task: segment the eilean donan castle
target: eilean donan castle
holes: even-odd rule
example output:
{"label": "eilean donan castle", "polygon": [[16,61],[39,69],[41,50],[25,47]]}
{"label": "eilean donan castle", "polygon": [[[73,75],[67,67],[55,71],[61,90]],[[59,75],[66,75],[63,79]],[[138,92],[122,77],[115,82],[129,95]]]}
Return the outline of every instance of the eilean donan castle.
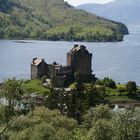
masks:
{"label": "eilean donan castle", "polygon": [[44,60],[44,59],[35,58],[32,60],[31,67],[31,79],[41,78],[41,77],[45,76],[50,79],[53,80],[53,84],[57,87],[64,87],[64,85],[74,77],[74,73],[77,72],[79,72],[90,76],[91,74],[92,76],[92,54],[88,52],[88,51],[84,45],[74,45],[73,49],[68,52],[67,55],[67,66],[63,66],[58,64],[59,63],[54,62],[53,64],[47,64]]}

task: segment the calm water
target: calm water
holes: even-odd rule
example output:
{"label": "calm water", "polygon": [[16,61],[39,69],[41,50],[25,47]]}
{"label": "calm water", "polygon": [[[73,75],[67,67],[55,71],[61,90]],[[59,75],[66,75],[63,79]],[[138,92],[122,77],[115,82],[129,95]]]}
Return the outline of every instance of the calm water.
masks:
{"label": "calm water", "polygon": [[72,48],[74,44],[82,44],[87,46],[88,50],[92,53],[93,53],[93,61],[92,66],[93,70],[97,77],[104,78],[102,77],[108,76],[116,80],[116,82],[120,82],[125,83],[128,81],[132,80],[136,81],[139,86],[140,84],[140,26],[129,26],[130,34],[131,35],[125,36],[124,42],[110,43],[97,43],[75,42],[62,42],[40,41],[27,41],[27,43],[18,43],[15,41],[4,40],[0,40],[0,81],[7,78],[12,77],[22,78],[29,79],[30,77],[30,65],[32,58],[36,57],[45,58],[45,59],[47,63],[51,63],[54,61],[58,62],[63,65],[67,64],[66,63],[66,53]]}

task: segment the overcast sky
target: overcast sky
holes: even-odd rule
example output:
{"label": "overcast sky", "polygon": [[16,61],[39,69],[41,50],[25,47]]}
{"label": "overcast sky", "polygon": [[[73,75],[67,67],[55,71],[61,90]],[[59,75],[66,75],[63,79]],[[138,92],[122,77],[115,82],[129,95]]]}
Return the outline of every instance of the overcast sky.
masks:
{"label": "overcast sky", "polygon": [[86,3],[106,3],[114,0],[64,0],[70,3],[68,4],[74,5],[74,6]]}

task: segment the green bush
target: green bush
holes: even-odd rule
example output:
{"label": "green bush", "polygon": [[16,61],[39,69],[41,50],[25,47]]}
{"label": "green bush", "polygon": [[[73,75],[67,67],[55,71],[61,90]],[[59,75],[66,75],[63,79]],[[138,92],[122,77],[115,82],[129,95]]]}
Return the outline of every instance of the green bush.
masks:
{"label": "green bush", "polygon": [[137,87],[136,82],[132,81],[129,81],[126,85],[126,91],[130,93],[135,93],[137,89]]}
{"label": "green bush", "polygon": [[[29,114],[20,116],[8,126],[6,130],[3,134],[2,136],[2,140],[70,140],[74,140],[74,131],[77,127],[78,126],[76,121],[72,119],[65,116],[62,116],[59,111],[55,110],[53,111],[48,109],[44,107],[36,107],[33,111],[29,112]],[[1,132],[7,125],[3,122],[1,122],[0,128]],[[11,122],[14,118],[11,118]],[[1,107],[0,110],[1,112]]]}
{"label": "green bush", "polygon": [[[82,137],[85,140],[135,140],[139,139],[140,135],[140,125],[139,127],[140,119],[139,109],[121,111],[115,112],[111,111],[111,109],[105,105],[100,105],[96,107],[89,110],[87,114],[85,115],[83,124],[82,129],[81,127],[79,131],[81,131],[76,135],[80,134],[80,137],[76,139],[81,140]],[[84,129],[84,133],[83,131]]]}
{"label": "green bush", "polygon": [[104,85],[104,84],[103,80],[99,79],[95,81],[97,82],[94,84],[98,85],[102,85],[100,86]]}
{"label": "green bush", "polygon": [[107,87],[115,89],[116,88],[116,84],[114,80],[107,77],[106,76],[103,80],[104,86]]}
{"label": "green bush", "polygon": [[123,93],[126,92],[126,88],[124,87],[119,87],[117,88],[119,93]]}

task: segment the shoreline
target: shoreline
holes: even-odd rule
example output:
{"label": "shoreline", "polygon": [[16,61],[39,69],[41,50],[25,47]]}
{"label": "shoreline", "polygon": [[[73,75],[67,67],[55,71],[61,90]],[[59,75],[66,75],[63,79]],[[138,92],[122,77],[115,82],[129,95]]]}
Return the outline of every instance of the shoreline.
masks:
{"label": "shoreline", "polygon": [[[73,42],[73,43],[77,42],[81,42],[84,43],[82,42],[89,43],[116,43],[123,42],[124,41],[124,38],[123,39],[123,40],[119,40],[109,41],[90,41],[82,40],[84,41],[78,40],[80,41],[76,40],[78,41],[70,40],[50,40],[40,39],[36,38],[38,39],[31,38],[27,38],[23,39],[15,38],[9,39],[11,38],[0,38],[0,41],[4,41],[2,40],[9,41],[16,41],[14,42],[19,41],[23,41],[24,42],[25,41],[25,43],[29,43],[27,42],[26,41],[48,41],[53,42],[51,41],[56,42]],[[123,36],[125,37],[126,36],[130,35],[130,33],[125,35]]]}

